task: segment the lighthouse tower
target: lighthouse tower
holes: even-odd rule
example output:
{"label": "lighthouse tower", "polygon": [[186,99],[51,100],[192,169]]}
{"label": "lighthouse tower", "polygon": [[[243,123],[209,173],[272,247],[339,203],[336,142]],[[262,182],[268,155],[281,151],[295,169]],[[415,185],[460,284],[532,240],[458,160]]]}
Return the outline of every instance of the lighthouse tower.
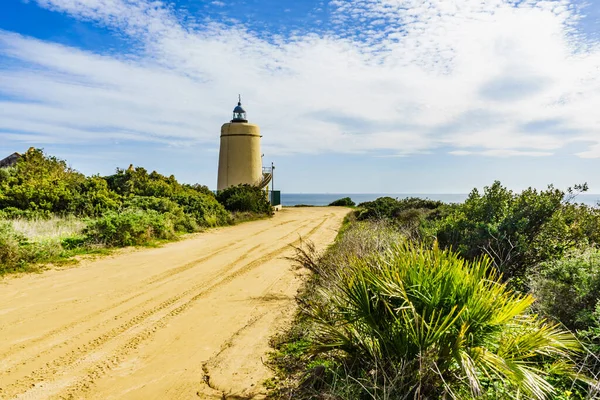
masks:
{"label": "lighthouse tower", "polygon": [[266,176],[263,175],[260,142],[260,130],[257,125],[248,123],[246,116],[246,112],[242,106],[240,97],[238,104],[233,111],[233,119],[228,123],[223,124],[221,128],[219,161],[217,189],[222,190],[232,186],[243,184],[247,184],[264,187]]}

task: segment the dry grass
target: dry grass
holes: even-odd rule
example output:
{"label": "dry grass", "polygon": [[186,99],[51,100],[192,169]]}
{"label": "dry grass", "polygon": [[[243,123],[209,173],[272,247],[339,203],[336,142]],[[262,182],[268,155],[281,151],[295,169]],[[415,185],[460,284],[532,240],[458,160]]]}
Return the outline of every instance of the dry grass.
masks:
{"label": "dry grass", "polygon": [[86,224],[84,220],[73,217],[53,217],[49,219],[35,219],[31,220],[23,219],[15,219],[9,221],[15,231],[26,237],[29,241],[36,242],[40,242],[55,239],[59,240],[68,237],[76,236],[81,233]]}

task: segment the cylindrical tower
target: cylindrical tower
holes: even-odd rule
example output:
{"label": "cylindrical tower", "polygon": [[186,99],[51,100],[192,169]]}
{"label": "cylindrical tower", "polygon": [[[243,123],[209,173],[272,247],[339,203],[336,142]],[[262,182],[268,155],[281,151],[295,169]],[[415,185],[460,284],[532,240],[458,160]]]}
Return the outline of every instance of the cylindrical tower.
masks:
{"label": "cylindrical tower", "polygon": [[241,107],[241,98],[233,112],[233,118],[230,123],[225,123],[221,128],[220,150],[219,157],[218,179],[217,190],[222,190],[232,186],[242,184],[259,185],[263,179],[262,170],[262,161],[260,145],[260,130],[258,126],[253,124],[249,124],[246,118],[246,111]]}

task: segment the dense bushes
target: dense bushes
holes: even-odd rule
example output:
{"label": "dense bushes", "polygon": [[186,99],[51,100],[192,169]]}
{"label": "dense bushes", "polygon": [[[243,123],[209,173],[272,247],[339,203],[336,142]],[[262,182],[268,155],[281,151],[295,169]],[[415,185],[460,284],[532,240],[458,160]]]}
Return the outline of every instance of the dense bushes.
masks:
{"label": "dense bushes", "polygon": [[394,224],[411,239],[432,245],[435,240],[442,248],[455,250],[465,259],[474,260],[483,255],[489,255],[505,280],[513,280],[516,285],[526,285],[526,276],[530,268],[544,261],[559,259],[572,250],[600,244],[600,210],[568,201],[579,191],[587,191],[587,185],[576,185],[575,190],[569,189],[566,193],[551,186],[546,190],[539,191],[531,188],[518,193],[512,192],[497,182],[490,186],[485,187],[482,194],[475,188],[462,204],[449,205],[427,199],[409,198],[398,200],[388,197],[360,204],[356,214],[358,220],[386,220]]}
{"label": "dense bushes", "polygon": [[171,239],[175,237],[175,232],[173,223],[168,214],[162,214],[153,210],[140,210],[130,209],[119,213],[113,212],[108,212],[102,217],[89,224],[83,232],[89,240],[111,246],[123,246],[140,245],[145,244],[155,239]]}
{"label": "dense bushes", "polygon": [[231,217],[229,212],[225,209],[224,205],[216,200],[213,195],[210,196],[200,193],[197,195],[177,195],[173,197],[173,200],[180,204],[185,213],[193,217],[199,225],[211,227],[225,225],[231,223]]}
{"label": "dense bushes", "polygon": [[548,246],[544,246],[544,252],[535,245],[546,225],[561,208],[564,193],[550,186],[545,192],[529,188],[518,195],[502,186],[498,181],[491,186],[484,188],[484,193],[480,194],[477,190],[473,190],[465,202],[461,205],[436,228],[436,236],[441,246],[455,249],[464,257],[471,260],[484,254],[491,256],[497,268],[508,278],[523,276],[526,270],[523,266],[532,265],[549,257],[559,256],[562,249],[556,247],[548,254]]}
{"label": "dense bushes", "polygon": [[[86,220],[88,224],[86,230],[79,229],[73,237],[56,237],[51,240],[28,241],[26,237],[15,232],[9,224],[2,225],[0,257],[3,267],[1,273],[31,263],[48,261],[58,254],[67,256],[70,251],[91,249],[99,246],[123,246],[148,244],[158,239],[173,239],[177,233],[196,232],[206,227],[220,226],[255,218],[256,214],[271,215],[271,208],[262,191],[254,187],[244,186],[228,189],[220,193],[221,204],[207,186],[182,184],[172,176],[164,176],[154,171],[150,173],[143,168],[117,169],[116,173],[107,177],[94,176],[88,177],[69,167],[65,161],[44,154],[42,150],[31,148],[12,167],[0,169],[0,221],[31,220],[32,222],[60,217],[76,216],[80,221]],[[230,211],[238,213],[233,216]]]}
{"label": "dense bushes", "polygon": [[250,185],[237,185],[221,191],[217,194],[217,200],[224,205],[226,210],[233,212],[251,212],[270,215],[272,212],[272,208],[265,195],[265,192],[258,188]]}
{"label": "dense bushes", "polygon": [[536,272],[530,277],[532,292],[538,300],[537,306],[545,315],[554,317],[571,330],[583,330],[597,323],[594,313],[600,304],[600,253],[594,250],[589,250],[582,252],[577,252],[565,258],[542,263],[536,267]]}
{"label": "dense bushes", "polygon": [[115,174],[104,178],[97,176],[87,177],[67,166],[66,162],[55,157],[45,155],[42,150],[30,149],[17,163],[14,167],[0,170],[0,207],[6,217],[23,216],[49,216],[53,214],[74,214],[79,216],[98,217],[109,211],[117,211],[132,207],[172,214],[176,230],[184,232],[194,231],[203,226],[214,226],[228,224],[230,220],[229,214],[215,198],[214,194],[205,186],[180,184],[173,176],[166,177],[154,171],[149,173],[143,168],[118,169]]}
{"label": "dense bushes", "polygon": [[119,196],[108,189],[105,181],[99,177],[92,177],[88,178],[67,166],[66,162],[51,156],[47,156],[40,150],[31,149],[22,156],[14,167],[5,169],[0,174],[0,209],[12,208],[27,211],[36,211],[58,213],[71,213],[79,215],[96,216],[107,210],[116,209],[119,205]]}
{"label": "dense bushes", "polygon": [[[592,399],[600,397],[600,249],[600,209],[575,203],[576,194],[587,190],[587,185],[578,185],[564,192],[551,186],[544,190],[529,189],[514,193],[496,182],[482,191],[473,190],[464,203],[450,205],[419,198],[395,199],[387,197],[360,204],[354,215],[357,221],[342,230],[335,244],[324,255],[317,257],[308,250],[298,250],[297,261],[314,272],[299,300],[301,311],[288,335],[275,341],[278,352],[272,362],[285,382],[274,383],[276,398],[425,399],[467,398],[510,399],[517,398]],[[576,341],[582,343],[583,352],[568,353],[577,347]]]}
{"label": "dense bushes", "polygon": [[543,399],[549,394],[560,395],[552,384],[561,376],[569,376],[574,370],[568,358],[580,348],[572,334],[539,318],[528,310],[534,301],[533,296],[515,293],[499,281],[488,257],[467,263],[456,253],[436,248],[430,250],[403,240],[386,226],[361,223],[348,228],[324,256],[316,257],[299,248],[297,261],[316,272],[300,299],[302,311],[294,334],[278,344],[279,352],[273,363],[287,376],[296,374],[298,384],[290,386],[279,385],[280,397],[301,398],[380,399],[413,399],[472,398],[479,395],[494,399],[511,398],[518,394],[526,398]]}
{"label": "dense bushes", "polygon": [[195,217],[185,212],[182,206],[171,200],[166,198],[159,198],[147,196],[134,196],[126,200],[125,206],[131,209],[149,210],[153,210],[159,213],[168,215],[173,224],[175,231],[180,232],[196,232],[199,228],[199,224]]}
{"label": "dense bushes", "polygon": [[[578,360],[579,368],[591,376],[600,379],[600,314],[600,253],[594,249],[571,252],[564,258],[542,263],[536,266],[530,277],[530,285],[532,293],[536,300],[536,309],[543,315],[558,321],[575,332],[588,349],[588,353],[581,356]],[[600,385],[597,386],[596,395],[600,395]],[[581,390],[583,397],[586,390]],[[587,397],[592,398],[593,392]]]}
{"label": "dense bushes", "polygon": [[430,245],[435,237],[435,231],[432,223],[442,219],[452,212],[455,206],[432,200],[410,197],[412,198],[396,199],[389,197],[383,197],[372,201],[359,204],[358,209],[355,213],[357,220],[362,221],[386,221],[392,224],[406,236],[411,240],[420,241],[427,241]]}
{"label": "dense bushes", "polygon": [[97,176],[87,177],[68,167],[65,161],[44,154],[42,150],[30,149],[17,163],[14,167],[0,170],[0,207],[5,217],[24,216],[49,216],[53,213],[58,214],[74,214],[79,216],[98,217],[109,211],[116,211],[134,207],[145,210],[153,210],[174,215],[175,230],[188,232],[194,231],[203,226],[212,226],[228,224],[231,220],[229,214],[206,186],[181,184],[172,176],[166,177],[154,171],[149,173],[143,168],[118,169],[115,174],[104,178]]}
{"label": "dense bushes", "polygon": [[[149,174],[143,167],[125,169],[118,169],[116,174],[106,178],[109,188],[127,199],[144,198],[167,199],[181,207],[184,213],[193,219],[197,225],[206,227],[224,225],[230,222],[230,215],[217,200],[214,195],[207,187],[199,185],[187,185],[178,183],[173,175],[166,177],[154,171]],[[181,222],[176,223],[177,228],[182,225],[186,227],[185,231],[189,231],[192,225],[180,218]],[[154,200],[145,200],[145,204],[152,209],[157,209],[151,207],[166,207],[166,204],[160,205],[148,203]],[[173,211],[172,204],[169,209]],[[157,211],[164,212],[158,208]]]}
{"label": "dense bushes", "polygon": [[404,212],[410,210],[425,210],[432,211],[447,207],[443,202],[425,199],[411,197],[398,200],[390,197],[382,197],[372,201],[358,204],[360,208],[357,213],[357,220],[378,219],[385,219],[393,222],[396,219]]}
{"label": "dense bushes", "polygon": [[341,198],[334,201],[329,204],[329,206],[340,206],[351,207],[355,206],[355,202],[349,197],[344,197],[346,198]]}

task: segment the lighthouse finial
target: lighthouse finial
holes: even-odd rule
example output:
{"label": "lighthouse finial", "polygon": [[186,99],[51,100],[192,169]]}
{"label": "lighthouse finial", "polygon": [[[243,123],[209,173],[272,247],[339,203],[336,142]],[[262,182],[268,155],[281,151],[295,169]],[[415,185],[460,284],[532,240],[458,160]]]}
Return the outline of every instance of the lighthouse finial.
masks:
{"label": "lighthouse finial", "polygon": [[239,98],[238,105],[241,105],[241,94],[238,94],[238,100]]}

